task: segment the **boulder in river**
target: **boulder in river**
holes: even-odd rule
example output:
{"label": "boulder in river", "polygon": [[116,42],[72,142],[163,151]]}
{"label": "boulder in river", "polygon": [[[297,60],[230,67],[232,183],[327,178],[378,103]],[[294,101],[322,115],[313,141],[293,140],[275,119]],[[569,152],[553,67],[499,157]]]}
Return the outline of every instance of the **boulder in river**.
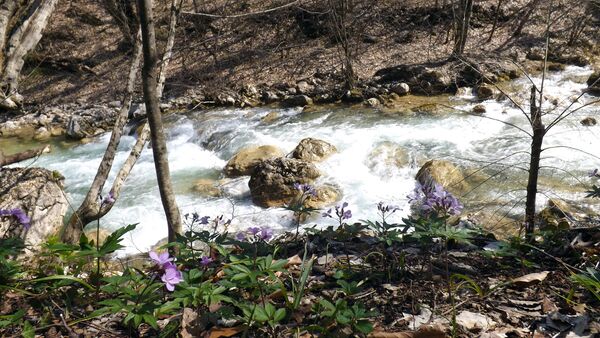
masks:
{"label": "boulder in river", "polygon": [[595,118],[591,117],[587,117],[583,119],[579,122],[584,126],[593,126],[597,124],[597,120]]}
{"label": "boulder in river", "polygon": [[477,87],[477,97],[482,100],[493,99],[497,97],[498,93],[497,89],[494,86],[486,84],[482,84]]}
{"label": "boulder in river", "polygon": [[297,194],[297,190],[293,187],[294,183],[305,184],[312,184],[321,174],[313,164],[296,159],[290,159],[281,157],[279,158],[265,160],[259,163],[253,173],[248,184],[250,189],[252,199],[255,204],[262,207],[280,207],[287,204]]}
{"label": "boulder in river", "polygon": [[384,141],[377,144],[370,152],[366,161],[366,165],[372,170],[378,174],[382,174],[386,173],[391,169],[396,170],[408,166],[410,162],[410,157],[408,151],[402,146],[396,143],[389,141]]}
{"label": "boulder in river", "polygon": [[337,152],[336,147],[332,145],[325,141],[317,139],[311,138],[306,138],[301,140],[297,147],[293,150],[292,156],[293,158],[309,162],[319,162],[324,160],[333,154]]}
{"label": "boulder in river", "polygon": [[445,160],[429,160],[421,167],[416,176],[418,182],[424,185],[429,184],[434,181],[441,185],[450,192],[456,196],[458,196],[465,192],[468,188],[462,170],[449,161]]}
{"label": "boulder in river", "polygon": [[326,184],[326,185],[316,187],[316,196],[310,196],[305,202],[305,206],[312,208],[323,208],[327,206],[332,205],[339,201],[342,197],[342,193],[339,188],[333,185]]}
{"label": "boulder in river", "polygon": [[284,156],[284,152],[277,147],[269,145],[264,145],[256,147],[253,146],[244,148],[234,155],[225,166],[224,171],[225,175],[229,177],[234,177],[251,175],[256,166],[263,160]]}
{"label": "boulder in river", "polygon": [[209,179],[197,179],[194,183],[192,190],[202,196],[207,197],[220,197],[223,193],[223,192],[219,185],[217,181]]}
{"label": "boulder in river", "polygon": [[290,108],[295,107],[300,107],[309,106],[313,104],[313,100],[309,97],[305,95],[298,95],[287,98],[280,103],[284,107]]}
{"label": "boulder in river", "polygon": [[24,226],[13,216],[0,216],[0,234],[8,233],[9,237],[19,237],[24,239],[29,248],[36,249],[42,245],[48,236],[58,233],[63,224],[63,218],[69,206],[63,188],[64,177],[57,172],[39,168],[0,168],[0,209],[7,210],[20,209],[30,219],[29,226]]}
{"label": "boulder in river", "polygon": [[593,74],[591,74],[586,82],[588,86],[588,92],[591,94],[596,95],[600,95],[600,71],[596,70]]}

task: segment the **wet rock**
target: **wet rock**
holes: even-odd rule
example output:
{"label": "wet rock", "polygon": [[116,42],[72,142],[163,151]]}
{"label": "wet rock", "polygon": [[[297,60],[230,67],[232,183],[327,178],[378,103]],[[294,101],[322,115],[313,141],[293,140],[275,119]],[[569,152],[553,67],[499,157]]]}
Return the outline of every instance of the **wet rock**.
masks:
{"label": "wet rock", "polygon": [[[376,145],[367,157],[366,163],[369,168],[379,174],[384,174],[390,169],[395,170],[409,166],[410,158],[409,153],[405,148],[398,144],[390,141],[385,141]],[[390,173],[386,174],[390,176]]]}
{"label": "wet rock", "polygon": [[406,95],[410,92],[410,86],[406,83],[402,82],[394,85],[390,88],[391,91],[401,96]]}
{"label": "wet rock", "polygon": [[354,103],[358,103],[364,101],[365,97],[363,91],[359,89],[356,88],[351,90],[347,91],[343,97],[344,102]]}
{"label": "wet rock", "polygon": [[264,146],[254,147],[248,147],[241,150],[237,153],[229,160],[224,169],[225,175],[229,177],[236,177],[240,176],[251,175],[254,170],[259,163],[264,160],[284,156],[284,152],[275,146],[265,145]]}
{"label": "wet rock", "polygon": [[223,192],[218,183],[219,182],[209,179],[197,179],[194,183],[192,190],[202,196],[207,197],[218,197],[222,196]]}
{"label": "wet rock", "polygon": [[476,93],[478,98],[482,100],[493,99],[498,95],[498,93],[497,89],[493,86],[485,84],[484,84],[477,86]]}
{"label": "wet rock", "polygon": [[41,127],[36,130],[34,135],[33,136],[34,139],[38,141],[43,141],[48,139],[53,135],[45,127]]}
{"label": "wet rock", "polygon": [[591,117],[587,117],[583,119],[579,122],[584,126],[593,126],[597,124],[597,120],[595,118]]}
{"label": "wet rock", "polygon": [[482,114],[486,113],[486,107],[482,104],[478,104],[474,106],[471,111],[475,114]]}
{"label": "wet rock", "polygon": [[365,101],[365,105],[369,106],[370,107],[376,107],[380,106],[381,102],[376,98],[372,97],[374,98],[370,98]]}
{"label": "wet rock", "polygon": [[45,241],[48,236],[56,234],[63,224],[63,218],[68,208],[68,204],[63,187],[64,177],[57,172],[39,168],[1,168],[0,173],[0,209],[22,209],[31,220],[28,230],[16,221],[14,217],[0,217],[0,233],[7,233],[11,236],[20,237],[33,249],[39,248]]}
{"label": "wet rock", "polygon": [[311,138],[306,138],[301,140],[297,147],[293,150],[292,156],[293,158],[301,160],[308,162],[319,162],[324,160],[333,154],[337,152],[336,147],[332,145],[325,141],[317,139]]}
{"label": "wet rock", "polygon": [[316,196],[311,196],[305,201],[305,206],[313,208],[323,208],[334,204],[340,200],[342,196],[342,192],[338,187],[331,185],[324,185],[315,188],[316,192]]}
{"label": "wet rock", "polygon": [[275,121],[279,118],[279,113],[274,111],[272,112],[270,112],[262,118],[261,119],[261,123],[265,124],[269,124]]}
{"label": "wet rock", "polygon": [[379,83],[401,82],[405,83],[415,92],[421,94],[438,94],[447,92],[453,85],[452,79],[446,68],[431,68],[424,65],[399,65],[393,67],[385,68],[378,70],[375,74],[375,80]]}
{"label": "wet rock", "polygon": [[275,102],[279,100],[279,97],[276,92],[269,90],[263,92],[261,97],[262,101],[268,104],[271,103]]}
{"label": "wet rock", "polygon": [[307,184],[312,184],[321,174],[313,164],[296,159],[280,158],[263,160],[256,168],[253,173],[248,184],[253,202],[257,205],[263,207],[279,207],[285,205],[297,194],[297,190],[293,188],[294,183]]}
{"label": "wet rock", "polygon": [[285,99],[281,102],[281,106],[290,108],[293,107],[300,107],[309,106],[313,104],[313,100],[309,97],[305,95],[297,95]]}
{"label": "wet rock", "polygon": [[468,187],[465,181],[465,178],[461,170],[452,163],[445,160],[430,160],[421,167],[416,176],[418,182],[424,185],[429,184],[434,181],[441,185],[446,189],[455,195],[459,195],[463,192],[467,190]]}
{"label": "wet rock", "polygon": [[462,96],[468,96],[472,95],[472,88],[468,87],[460,87],[456,89],[455,96],[459,97]]}
{"label": "wet rock", "polygon": [[588,92],[591,94],[596,95],[600,95],[600,71],[595,71],[594,73],[590,75],[590,76],[586,82],[588,86]]}

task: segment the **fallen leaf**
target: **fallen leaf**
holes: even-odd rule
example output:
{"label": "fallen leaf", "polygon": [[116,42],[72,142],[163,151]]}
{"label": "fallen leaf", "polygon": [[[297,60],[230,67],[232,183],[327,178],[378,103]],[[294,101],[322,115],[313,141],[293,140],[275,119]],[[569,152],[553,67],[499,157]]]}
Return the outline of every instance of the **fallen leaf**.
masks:
{"label": "fallen leaf", "polygon": [[237,334],[242,331],[243,331],[243,327],[241,326],[237,326],[239,327],[223,328],[212,328],[208,337],[211,338],[231,337]]}
{"label": "fallen leaf", "polygon": [[527,286],[532,284],[541,282],[541,281],[545,280],[549,273],[549,271],[542,271],[544,272],[533,273],[529,274],[516,278],[512,280],[512,283],[518,286]]}
{"label": "fallen leaf", "polygon": [[446,338],[445,330],[441,326],[435,325],[425,325],[420,327],[418,331],[387,332],[381,331],[375,331],[368,335],[369,338]]}
{"label": "fallen leaf", "polygon": [[302,259],[297,255],[293,255],[295,256],[289,257],[287,262],[285,266],[286,268],[292,266],[296,266],[302,264]]}
{"label": "fallen leaf", "polygon": [[461,311],[456,317],[456,321],[458,325],[470,331],[476,331],[481,330],[486,331],[496,325],[494,321],[488,317],[482,314],[469,311]]}
{"label": "fallen leaf", "polygon": [[542,311],[545,315],[546,314],[558,311],[559,310],[555,303],[553,301],[546,297],[544,297],[544,299],[542,301]]}

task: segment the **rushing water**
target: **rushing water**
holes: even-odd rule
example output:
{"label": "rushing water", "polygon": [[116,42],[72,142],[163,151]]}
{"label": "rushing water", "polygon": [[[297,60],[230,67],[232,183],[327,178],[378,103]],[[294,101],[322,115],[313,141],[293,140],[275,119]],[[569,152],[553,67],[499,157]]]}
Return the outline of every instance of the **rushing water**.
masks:
{"label": "rushing water", "polygon": [[[414,187],[414,177],[420,165],[427,159],[448,159],[466,168],[485,168],[475,176],[485,177],[472,187],[480,186],[461,198],[472,206],[491,205],[506,212],[522,210],[528,155],[520,152],[528,150],[530,141],[524,133],[499,121],[507,122],[529,130],[525,115],[509,101],[484,101],[487,119],[462,113],[479,103],[471,96],[445,98],[456,109],[450,114],[397,114],[358,107],[331,107],[308,113],[299,109],[277,110],[279,118],[268,125],[260,120],[274,109],[260,108],[250,110],[228,109],[201,111],[172,115],[167,118],[169,159],[178,203],[184,213],[197,212],[201,215],[233,217],[232,231],[252,226],[267,226],[282,229],[291,227],[291,213],[282,209],[262,209],[251,204],[246,177],[225,182],[226,198],[201,197],[190,189],[199,178],[219,179],[224,165],[235,152],[248,145],[275,145],[290,153],[302,138],[312,137],[324,140],[336,146],[339,152],[318,165],[324,175],[319,182],[330,183],[340,188],[356,219],[373,219],[377,217],[376,203],[380,201],[398,205],[402,210],[394,216],[398,219],[409,212],[406,197]],[[586,176],[587,171],[600,165],[599,126],[584,127],[578,122],[585,116],[597,116],[599,105],[582,108],[551,130],[546,137],[544,147],[552,147],[543,153],[542,190],[539,201],[541,207],[550,196],[583,201],[583,192],[591,182]],[[138,227],[127,240],[128,252],[144,250],[166,236],[166,227],[157,187],[151,150],[146,148],[131,174],[116,206],[102,221],[102,226],[111,229],[131,223],[139,223]],[[81,202],[95,173],[109,137],[108,133],[89,143],[72,147],[56,147],[54,152],[39,159],[34,165],[60,171],[66,178],[66,188],[74,209]],[[551,74],[545,81],[544,88],[547,98],[544,105],[548,121],[567,107],[574,96],[579,95],[585,87],[584,81],[591,72],[588,68],[568,67],[565,71]],[[372,150],[386,141],[388,146],[401,146],[409,151],[410,163],[400,168],[384,156],[372,156]],[[507,88],[517,102],[527,106],[529,80],[523,78],[510,83]],[[136,138],[127,135],[122,140],[115,167],[123,162]],[[592,98],[585,96],[570,109],[579,107]],[[314,225],[316,217],[306,222]],[[498,161],[498,165],[487,165],[493,161]],[[540,85],[541,79],[535,78],[535,82]]]}

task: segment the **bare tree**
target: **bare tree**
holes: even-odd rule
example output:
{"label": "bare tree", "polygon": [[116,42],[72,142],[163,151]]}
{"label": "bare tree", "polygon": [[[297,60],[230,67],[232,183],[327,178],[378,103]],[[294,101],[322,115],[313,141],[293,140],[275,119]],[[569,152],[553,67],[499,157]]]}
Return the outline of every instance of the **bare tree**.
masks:
{"label": "bare tree", "polygon": [[468,33],[472,11],[473,4],[473,0],[457,0],[457,5],[453,6],[454,23],[455,31],[454,47],[452,52],[453,56],[460,57],[464,52],[465,47],[468,35]]}
{"label": "bare tree", "polygon": [[342,63],[342,72],[344,79],[346,89],[350,90],[354,87],[355,81],[355,75],[353,65],[353,61],[354,57],[351,45],[351,36],[349,29],[350,14],[353,6],[352,4],[352,0],[329,0],[330,14],[332,25],[336,40],[338,44],[340,58]]}
{"label": "bare tree", "polygon": [[0,108],[11,109],[17,109],[22,103],[22,98],[18,92],[18,83],[20,74],[24,64],[24,57],[36,47],[39,41],[58,0],[43,0],[31,1],[3,0],[0,6],[0,67],[2,74],[1,80],[2,93],[0,97]]}
{"label": "bare tree", "polygon": [[[128,79],[128,83],[121,110],[113,128],[112,135],[97,173],[83,202],[69,220],[62,233],[62,241],[70,243],[76,243],[86,225],[104,216],[111,210],[119,196],[126,180],[142,152],[150,136],[150,130],[147,123],[142,127],[135,144],[132,148],[128,157],[119,170],[109,191],[111,198],[107,199],[102,203],[99,198],[110,172],[123,131],[131,103],[142,52],[142,47],[138,32]],[[158,97],[162,96],[167,69],[171,59],[175,38],[176,27],[182,1],[173,1],[171,7],[167,44],[162,58],[157,88]]]}
{"label": "bare tree", "polygon": [[152,0],[138,0],[137,4],[142,34],[144,62],[142,70],[142,74],[144,97],[151,134],[152,147],[157,178],[160,193],[168,224],[168,236],[169,242],[174,241],[176,234],[181,233],[182,229],[181,217],[175,198],[170,177],[166,139],[163,128],[161,112],[159,106],[159,99],[157,87],[158,83],[158,61],[152,7]]}
{"label": "bare tree", "polygon": [[139,22],[135,8],[135,0],[103,0],[102,3],[104,7],[112,17],[123,36],[124,40],[128,45],[133,46],[135,45],[135,32],[137,32],[139,26]]}

